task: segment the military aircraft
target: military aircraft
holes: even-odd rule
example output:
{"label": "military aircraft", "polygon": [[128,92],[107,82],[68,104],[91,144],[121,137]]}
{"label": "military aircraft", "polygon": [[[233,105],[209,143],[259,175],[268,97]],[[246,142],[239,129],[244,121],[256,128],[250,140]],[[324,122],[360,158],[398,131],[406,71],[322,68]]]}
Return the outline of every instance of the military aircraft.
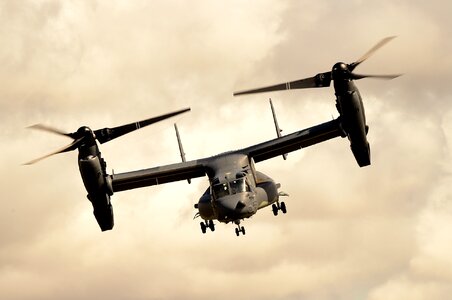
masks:
{"label": "military aircraft", "polygon": [[109,175],[106,171],[106,164],[101,156],[96,140],[103,143],[127,133],[168,117],[187,111],[187,109],[162,116],[110,129],[109,128],[93,131],[87,127],[82,127],[76,132],[70,134],[42,125],[33,126],[36,128],[67,136],[75,139],[70,145],[34,161],[32,163],[51,155],[77,149],[79,150],[79,167],[85,187],[88,192],[88,198],[93,204],[95,217],[102,231],[113,229],[113,214],[110,198],[114,193],[132,189],[178,181],[207,176],[210,184],[195,206],[198,211],[196,215],[204,219],[200,224],[202,233],[215,230],[214,220],[225,223],[233,223],[237,225],[235,229],[236,235],[245,234],[245,228],[241,225],[241,221],[254,215],[258,210],[271,205],[275,216],[280,211],[287,213],[286,203],[278,201],[280,196],[288,196],[279,190],[281,185],[268,176],[256,170],[254,164],[280,155],[285,158],[287,153],[338,137],[349,137],[352,151],[360,167],[370,165],[370,151],[366,136],[368,129],[365,118],[364,109],[359,92],[352,80],[371,77],[391,79],[400,75],[360,75],[351,72],[375,51],[389,41],[392,37],[383,40],[355,62],[350,64],[339,63],[335,64],[332,71],[318,74],[314,77],[268,87],[236,93],[234,95],[287,89],[328,86],[333,79],[336,93],[336,106],[341,116],[336,119],[282,136],[276,118],[273,105],[271,105],[277,134],[277,138],[238,150],[226,152],[210,157],[190,161],[186,161],[178,129],[175,126],[182,162],[134,171]]}
{"label": "military aircraft", "polygon": [[379,49],[395,37],[391,36],[383,39],[356,61],[349,64],[339,62],[334,65],[331,71],[317,74],[313,77],[303,79],[259,88],[235,92],[234,96],[257,93],[286,90],[328,87],[333,80],[336,99],[336,107],[340,115],[339,122],[342,128],[341,129],[348,138],[350,142],[352,152],[360,167],[371,165],[370,148],[367,138],[369,128],[366,122],[365,112],[361,96],[358,89],[353,81],[365,78],[394,79],[402,74],[388,75],[366,75],[353,73],[355,68],[367,59]]}
{"label": "military aircraft", "polygon": [[112,205],[109,198],[115,193],[137,188],[190,179],[208,175],[209,185],[195,206],[198,211],[195,217],[200,217],[204,220],[200,224],[202,232],[206,233],[207,229],[215,230],[214,220],[225,223],[233,223],[237,225],[235,229],[236,235],[245,234],[245,228],[240,226],[241,220],[251,217],[260,209],[271,205],[275,216],[279,211],[286,213],[287,209],[285,203],[279,200],[279,196],[289,196],[285,193],[278,190],[281,185],[268,176],[256,170],[255,163],[259,162],[325,141],[343,135],[341,123],[337,119],[283,136],[281,136],[273,106],[272,108],[278,138],[237,150],[227,152],[210,157],[190,161],[186,161],[178,129],[176,125],[175,126],[182,162],[135,171],[108,175],[106,169],[106,162],[101,156],[96,140],[100,143],[104,143],[127,133],[168,117],[187,111],[187,109],[139,122],[113,128],[106,128],[93,131],[87,127],[82,127],[76,132],[68,134],[44,125],[36,125],[32,127],[43,130],[74,138],[71,144],[50,154],[27,163],[31,164],[51,155],[77,149],[79,150],[78,161],[81,175],[90,200],[93,206],[96,219],[102,231],[111,230],[114,226]]}

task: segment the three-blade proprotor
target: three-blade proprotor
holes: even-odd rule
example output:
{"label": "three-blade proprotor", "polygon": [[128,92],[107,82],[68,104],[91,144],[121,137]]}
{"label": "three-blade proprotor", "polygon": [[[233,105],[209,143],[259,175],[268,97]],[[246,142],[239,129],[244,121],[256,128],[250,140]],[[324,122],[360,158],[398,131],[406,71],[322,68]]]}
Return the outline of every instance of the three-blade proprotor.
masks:
{"label": "three-blade proprotor", "polygon": [[136,130],[155,123],[166,119],[180,114],[185,112],[190,111],[190,108],[186,108],[180,110],[159,116],[136,122],[131,123],[124,125],[112,128],[105,128],[94,131],[97,140],[102,144],[109,141],[126,134]]}
{"label": "three-blade proprotor", "polygon": [[90,142],[95,143],[94,140],[97,139],[101,144],[112,140],[116,138],[136,130],[155,123],[177,115],[189,111],[191,108],[186,108],[181,110],[140,121],[112,128],[105,128],[93,131],[89,128],[84,126],[79,128],[76,132],[71,133],[67,133],[49,126],[39,124],[33,125],[28,128],[41,130],[69,137],[75,140],[69,144],[51,153],[42,157],[33,160],[24,164],[28,165],[33,164],[41,160],[51,156],[57,154],[74,150],[78,148],[83,144]]}
{"label": "three-blade proprotor", "polygon": [[[240,95],[258,93],[276,91],[297,89],[329,87],[332,80],[336,80],[339,79],[333,76],[332,72],[324,72],[316,75],[316,76],[290,82],[258,88],[236,92],[232,95],[236,96]],[[342,75],[339,77],[349,80],[356,80],[364,78],[391,79],[401,76],[401,74],[385,75],[364,75],[352,73],[355,68],[375,53],[379,49],[396,37],[392,36],[383,39],[374,46],[355,62],[348,64],[338,63],[334,66],[343,65]]]}
{"label": "three-blade proprotor", "polygon": [[260,88],[236,92],[232,95],[236,96],[240,95],[258,93],[276,91],[296,89],[312,88],[327,87],[330,85],[331,79],[331,72],[323,72],[325,73],[320,73],[313,77],[311,77],[294,81],[279,84]]}

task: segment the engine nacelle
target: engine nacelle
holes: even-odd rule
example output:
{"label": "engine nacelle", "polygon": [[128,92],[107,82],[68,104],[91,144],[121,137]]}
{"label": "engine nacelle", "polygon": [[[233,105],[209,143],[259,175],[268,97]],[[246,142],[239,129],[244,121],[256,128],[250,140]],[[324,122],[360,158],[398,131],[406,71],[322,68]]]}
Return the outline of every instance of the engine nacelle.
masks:
{"label": "engine nacelle", "polygon": [[93,212],[98,223],[102,231],[111,230],[114,224],[113,211],[109,196],[113,195],[112,190],[111,180],[106,173],[106,166],[105,161],[101,158],[100,155],[91,155],[81,158],[79,156],[79,167],[82,179],[88,194],[87,196],[93,206],[94,211]]}
{"label": "engine nacelle", "polygon": [[367,145],[357,145],[352,143],[350,146],[354,156],[359,166],[362,167],[367,166],[371,164],[370,151],[370,147],[368,142]]}
{"label": "engine nacelle", "polygon": [[369,128],[366,124],[365,112],[361,97],[355,86],[351,83],[346,87],[349,89],[341,94],[337,94],[337,107],[341,117],[341,127],[346,134],[350,142],[351,149],[358,164],[361,167],[367,166],[371,164],[370,153],[370,147],[367,139],[367,135]]}

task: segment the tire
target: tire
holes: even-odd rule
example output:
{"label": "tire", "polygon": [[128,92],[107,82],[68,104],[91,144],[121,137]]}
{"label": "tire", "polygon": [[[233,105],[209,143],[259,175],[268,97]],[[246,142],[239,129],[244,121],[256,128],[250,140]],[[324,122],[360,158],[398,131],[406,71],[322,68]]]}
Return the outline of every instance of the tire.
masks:
{"label": "tire", "polygon": [[239,228],[235,228],[235,232],[238,237],[240,234],[239,230],[237,229]]}
{"label": "tire", "polygon": [[272,206],[272,210],[275,217],[276,216],[278,215],[278,208],[274,203]]}
{"label": "tire", "polygon": [[281,202],[280,204],[280,208],[283,213],[286,214],[287,213],[287,209],[285,203],[286,202]]}
{"label": "tire", "polygon": [[215,231],[215,226],[212,220],[210,220],[209,223],[209,227],[212,232]]}
{"label": "tire", "polygon": [[244,236],[245,234],[245,229],[242,225],[241,230]]}
{"label": "tire", "polygon": [[201,222],[200,224],[202,233],[205,234],[206,233],[206,229],[207,229],[205,224],[203,223],[205,222]]}

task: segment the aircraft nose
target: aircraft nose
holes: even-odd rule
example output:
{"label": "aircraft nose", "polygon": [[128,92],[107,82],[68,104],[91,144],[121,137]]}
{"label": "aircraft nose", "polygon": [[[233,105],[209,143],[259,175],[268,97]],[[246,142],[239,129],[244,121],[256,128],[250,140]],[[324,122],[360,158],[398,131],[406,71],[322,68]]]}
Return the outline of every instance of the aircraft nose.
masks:
{"label": "aircraft nose", "polygon": [[252,206],[249,199],[249,195],[246,193],[239,193],[241,194],[229,195],[224,197],[217,200],[216,205],[218,213],[218,220],[231,220],[243,218],[255,212],[255,210]]}
{"label": "aircraft nose", "polygon": [[230,211],[235,211],[237,207],[241,205],[240,203],[242,203],[244,207],[244,204],[242,200],[238,197],[228,196],[221,198],[218,204],[225,210]]}
{"label": "aircraft nose", "polygon": [[243,209],[247,207],[247,202],[244,196],[246,195],[237,194],[236,195],[232,195],[226,196],[220,199],[219,200],[217,204],[224,212],[233,213],[238,213],[242,212]]}

